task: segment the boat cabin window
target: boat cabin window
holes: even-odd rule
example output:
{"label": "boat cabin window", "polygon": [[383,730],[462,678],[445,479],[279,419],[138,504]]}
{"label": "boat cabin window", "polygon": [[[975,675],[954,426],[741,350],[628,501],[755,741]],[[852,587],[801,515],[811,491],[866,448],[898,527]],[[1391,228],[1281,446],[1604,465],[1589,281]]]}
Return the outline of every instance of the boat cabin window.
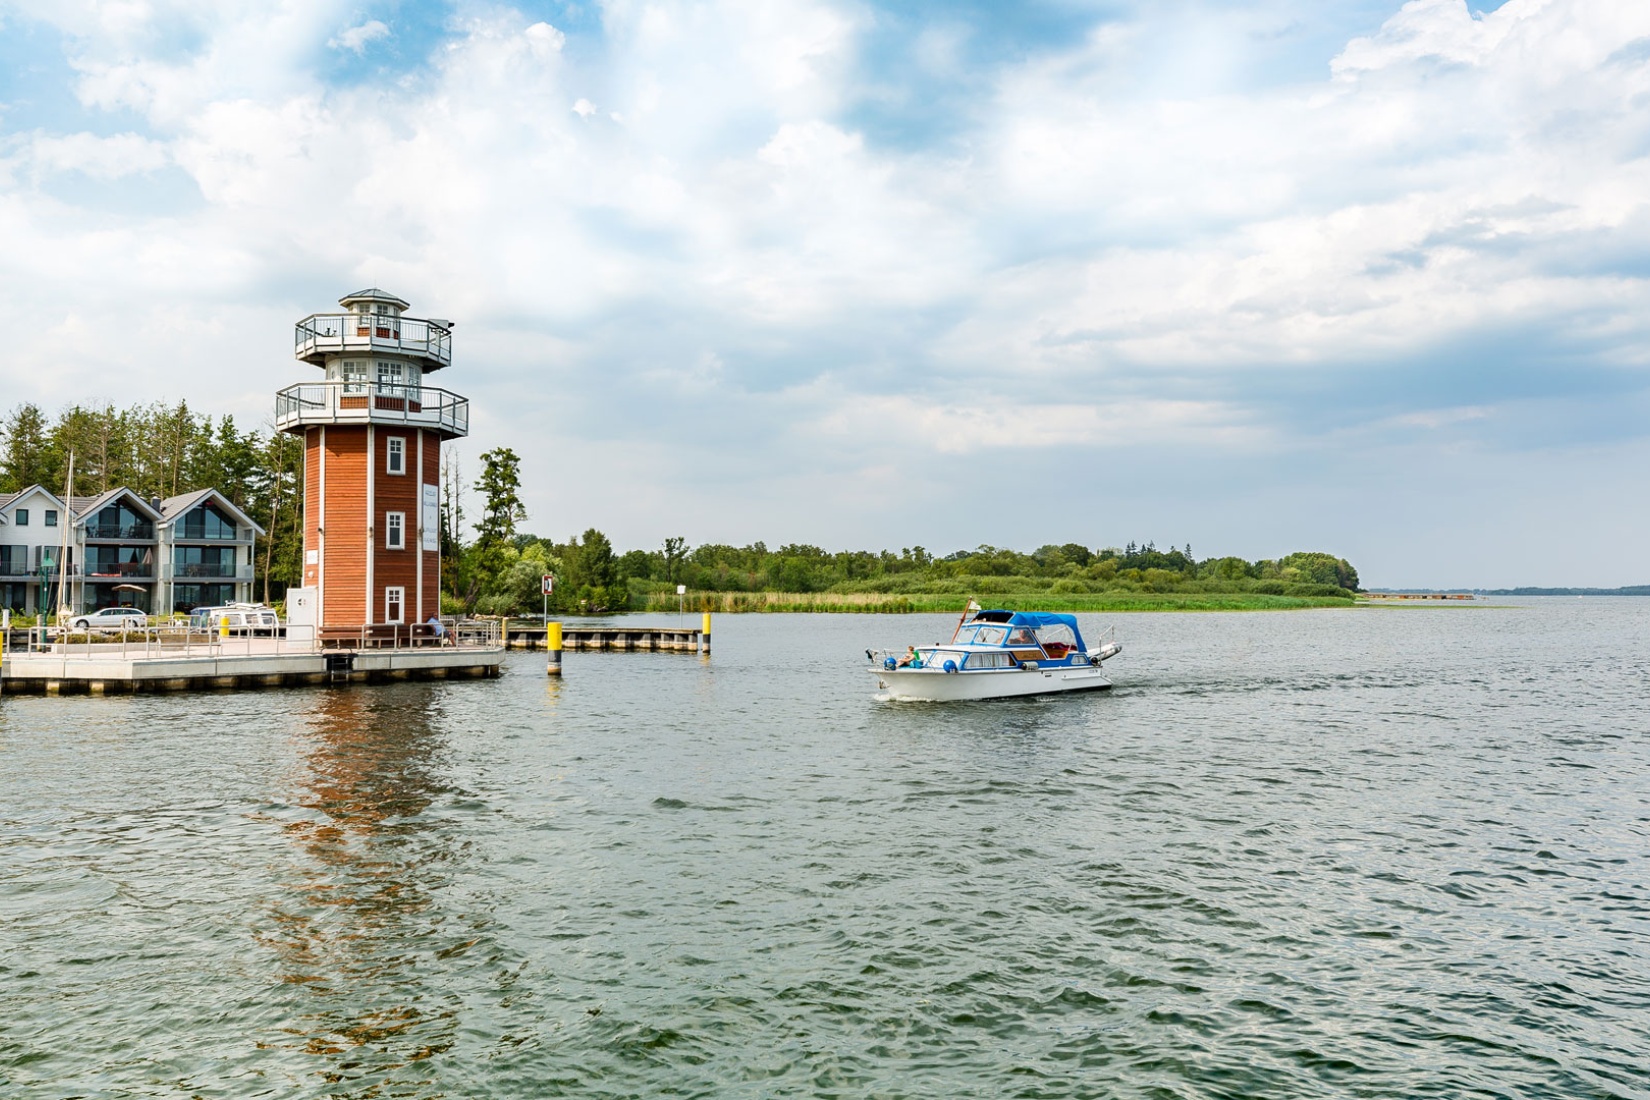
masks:
{"label": "boat cabin window", "polygon": [[1075,634],[1071,628],[1063,624],[1054,624],[1040,628],[1037,632],[1037,638],[1045,648],[1058,647],[1068,650],[1076,648],[1077,639]]}
{"label": "boat cabin window", "polygon": [[1023,645],[1038,644],[1035,632],[1029,627],[1015,627],[1009,635],[1007,645]]}
{"label": "boat cabin window", "polygon": [[969,670],[1001,668],[1012,667],[1012,655],[1004,650],[998,652],[974,652],[969,654],[964,667]]}

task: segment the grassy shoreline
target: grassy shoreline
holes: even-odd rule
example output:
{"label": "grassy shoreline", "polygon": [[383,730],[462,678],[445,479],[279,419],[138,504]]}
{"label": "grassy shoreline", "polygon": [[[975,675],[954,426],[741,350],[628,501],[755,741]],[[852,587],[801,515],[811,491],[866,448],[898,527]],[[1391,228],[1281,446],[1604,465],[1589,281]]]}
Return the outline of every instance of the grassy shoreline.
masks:
{"label": "grassy shoreline", "polygon": [[[1148,593],[1121,591],[1102,593],[1060,594],[1036,593],[983,595],[977,598],[983,606],[1021,611],[1085,612],[1260,611],[1355,607],[1356,601],[1345,597],[1288,596],[1243,592],[1221,593]],[[871,614],[960,613],[967,597],[931,594],[735,592],[697,592],[687,595],[684,606],[689,610],[728,613],[867,613]],[[675,594],[647,594],[638,610],[653,613],[678,611]]]}

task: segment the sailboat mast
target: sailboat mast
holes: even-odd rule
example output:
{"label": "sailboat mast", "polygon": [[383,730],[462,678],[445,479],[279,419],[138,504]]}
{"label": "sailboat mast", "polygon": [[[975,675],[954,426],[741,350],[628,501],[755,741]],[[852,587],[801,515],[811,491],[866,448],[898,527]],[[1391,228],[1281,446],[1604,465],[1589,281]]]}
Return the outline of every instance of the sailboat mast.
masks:
{"label": "sailboat mast", "polygon": [[73,520],[74,512],[73,501],[74,453],[71,449],[69,453],[65,485],[64,502],[68,522],[60,524],[59,585],[59,598],[58,617],[60,627],[68,615],[72,614],[67,587],[69,533]]}

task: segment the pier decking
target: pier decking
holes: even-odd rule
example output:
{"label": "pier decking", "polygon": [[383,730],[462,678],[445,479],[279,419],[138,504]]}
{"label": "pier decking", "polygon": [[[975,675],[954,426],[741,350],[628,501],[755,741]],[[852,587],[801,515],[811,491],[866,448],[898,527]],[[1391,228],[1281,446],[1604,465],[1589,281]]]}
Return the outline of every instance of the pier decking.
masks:
{"label": "pier decking", "polygon": [[8,649],[0,666],[0,694],[104,694],[258,688],[421,679],[482,678],[498,677],[505,651],[496,622],[458,635],[457,645],[380,645],[358,648],[290,641],[280,637],[219,637],[156,629],[137,639],[100,641],[93,638],[59,642],[38,636],[26,648]]}

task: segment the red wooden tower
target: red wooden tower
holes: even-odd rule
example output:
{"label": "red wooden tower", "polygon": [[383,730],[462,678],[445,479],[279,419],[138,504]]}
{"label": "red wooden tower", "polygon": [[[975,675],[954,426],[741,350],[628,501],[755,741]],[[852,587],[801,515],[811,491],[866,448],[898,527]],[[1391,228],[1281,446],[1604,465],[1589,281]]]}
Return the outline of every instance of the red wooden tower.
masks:
{"label": "red wooden tower", "polygon": [[344,313],[314,314],[296,324],[295,357],[324,369],[324,380],[293,385],[277,394],[276,427],[303,439],[305,452],[305,517],[303,586],[316,590],[316,624],[324,628],[420,622],[439,610],[440,567],[439,534],[441,442],[468,434],[468,400],[425,384],[425,376],[451,363],[451,321],[405,317],[409,303],[375,287],[340,298]]}

